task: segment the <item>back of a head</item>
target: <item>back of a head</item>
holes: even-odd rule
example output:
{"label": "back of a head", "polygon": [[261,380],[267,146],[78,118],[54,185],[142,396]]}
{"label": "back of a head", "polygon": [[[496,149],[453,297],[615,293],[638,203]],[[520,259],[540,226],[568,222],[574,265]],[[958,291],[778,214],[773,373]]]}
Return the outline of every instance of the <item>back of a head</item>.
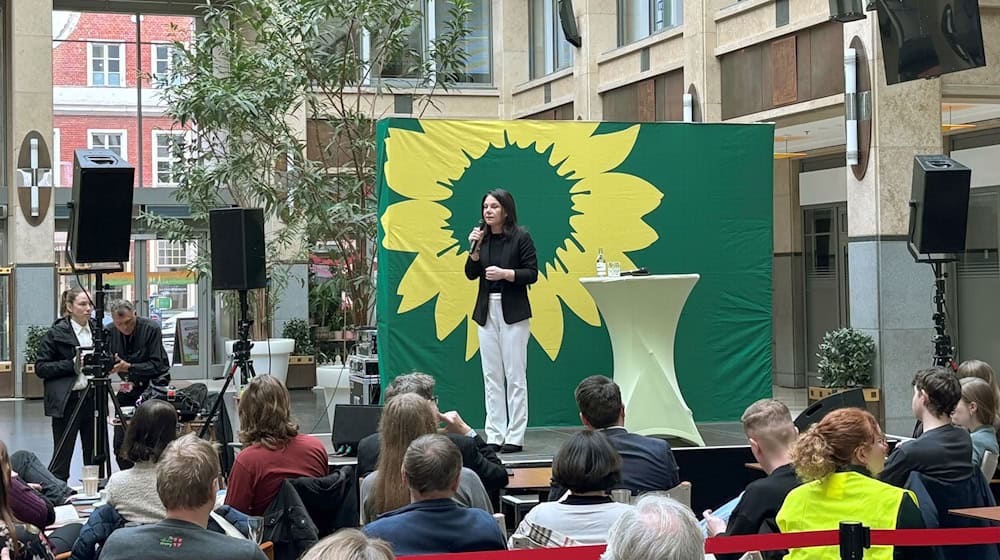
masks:
{"label": "back of a head", "polygon": [[364,504],[369,518],[409,503],[409,492],[402,481],[401,468],[404,455],[409,445],[420,436],[436,432],[436,417],[430,401],[414,393],[399,394],[388,402],[383,409],[379,425],[380,448],[377,466],[378,475],[375,479],[373,490],[368,504]]}
{"label": "back of a head", "polygon": [[648,495],[640,498],[635,507],[625,511],[609,529],[607,548],[601,560],[702,560],[705,556],[703,535],[693,514],[687,507],[668,497],[653,495]]}
{"label": "back of a head", "polygon": [[395,556],[390,545],[382,540],[369,537],[357,529],[343,529],[322,539],[302,556],[299,560],[394,560]]}
{"label": "back of a head", "polygon": [[978,423],[992,426],[996,420],[996,408],[997,404],[994,390],[987,382],[977,377],[967,377],[960,380],[962,391],[962,399],[968,403],[976,405],[976,411],[974,415]]}
{"label": "back of a head", "polygon": [[118,299],[111,302],[109,306],[109,311],[114,315],[127,315],[131,313],[135,313],[135,307],[133,303],[124,299]]}
{"label": "back of a head", "polygon": [[978,378],[984,380],[992,386],[996,386],[996,376],[994,370],[988,363],[978,360],[966,360],[959,365],[957,374],[960,379],[972,377]]}
{"label": "back of a head", "polygon": [[290,396],[286,387],[279,379],[269,375],[260,375],[253,378],[241,395],[238,407],[238,411],[241,424],[239,439],[245,445],[259,444],[268,449],[274,450],[282,447],[292,438],[298,434],[298,425],[291,419]]}
{"label": "back of a head", "polygon": [[621,480],[622,460],[618,452],[612,447],[603,433],[589,430],[584,430],[577,433],[560,447],[552,463],[552,479],[554,483],[570,490],[575,493],[589,492],[601,490],[609,491]]}
{"label": "back of a head", "polygon": [[417,394],[427,400],[433,399],[436,382],[434,378],[428,374],[417,372],[406,374],[395,378],[386,389],[384,395],[384,401],[387,403],[398,395],[410,393]]}
{"label": "back of a head", "polygon": [[787,450],[794,442],[798,435],[789,410],[786,405],[773,399],[761,399],[750,405],[745,411],[741,418],[744,430],[748,438],[755,440],[765,452],[770,453]]}
{"label": "back of a head", "polygon": [[216,486],[214,484],[221,473],[218,455],[214,445],[190,433],[175,440],[168,445],[157,463],[156,472],[156,487],[158,496],[167,510],[195,510],[206,506],[209,502],[214,503]]}
{"label": "back of a head", "polygon": [[156,399],[145,402],[138,406],[126,432],[119,455],[129,461],[134,463],[150,461],[154,462],[158,461],[165,447],[176,438],[177,426],[177,412],[173,405],[163,400]]}
{"label": "back of a head", "polygon": [[958,376],[949,369],[941,367],[934,367],[918,371],[915,375],[912,384],[917,390],[922,391],[927,395],[927,411],[938,418],[948,416],[953,412],[961,397],[961,386]]}
{"label": "back of a head", "polygon": [[797,474],[804,481],[818,480],[832,473],[838,469],[853,463],[855,451],[875,441],[880,431],[876,420],[869,412],[856,408],[842,408],[830,412],[819,422],[812,425],[805,433],[800,436],[792,447],[790,455]]}
{"label": "back of a head", "polygon": [[616,424],[620,418],[623,405],[619,386],[610,379],[601,375],[595,375],[586,378],[579,383],[575,391],[575,398],[580,412],[589,424],[596,429],[602,429]]}
{"label": "back of a head", "polygon": [[403,459],[403,470],[406,475],[409,487],[413,491],[423,494],[430,492],[443,491],[449,489],[459,476],[463,461],[461,453],[456,445],[446,436],[439,434],[429,434],[418,437],[408,446]]}

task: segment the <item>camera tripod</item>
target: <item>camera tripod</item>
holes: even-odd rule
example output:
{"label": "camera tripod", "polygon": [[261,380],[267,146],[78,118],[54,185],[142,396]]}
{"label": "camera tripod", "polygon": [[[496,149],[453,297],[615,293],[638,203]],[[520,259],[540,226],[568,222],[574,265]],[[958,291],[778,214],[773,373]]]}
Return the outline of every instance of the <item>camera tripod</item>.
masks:
{"label": "camera tripod", "polygon": [[913,241],[917,207],[916,202],[910,201],[910,226],[907,247],[916,262],[930,264],[933,270],[935,279],[934,284],[935,292],[933,298],[935,306],[935,311],[932,315],[935,331],[932,341],[934,346],[933,365],[948,368],[954,371],[958,369],[954,358],[955,350],[951,338],[947,333],[946,280],[947,274],[944,270],[944,264],[958,260],[957,256],[953,254],[933,254],[923,255],[919,254]]}
{"label": "camera tripod", "polygon": [[249,339],[249,334],[253,321],[248,319],[248,293],[246,289],[238,290],[240,311],[238,326],[238,340],[234,342],[233,350],[226,367],[225,381],[221,390],[213,405],[211,410],[199,432],[199,437],[205,439],[210,426],[214,424],[225,398],[225,394],[237,370],[240,372],[240,384],[245,385],[256,375],[250,355],[250,351],[253,346]]}
{"label": "camera tripod", "polygon": [[[87,379],[87,388],[76,404],[54,450],[53,457],[48,467],[50,471],[54,469],[56,460],[66,445],[88,396],[94,395],[93,406],[90,414],[92,418],[94,433],[94,445],[91,458],[91,463],[99,466],[102,479],[110,476],[112,453],[110,453],[107,423],[108,402],[113,403],[116,416],[123,427],[127,425],[123,411],[112,390],[109,374],[115,360],[108,350],[106,337],[103,328],[104,306],[104,287],[102,283],[102,273],[97,270],[95,280],[97,300],[95,306],[97,328],[92,331],[94,353],[85,357],[82,372]],[[70,442],[71,448],[75,442]]]}

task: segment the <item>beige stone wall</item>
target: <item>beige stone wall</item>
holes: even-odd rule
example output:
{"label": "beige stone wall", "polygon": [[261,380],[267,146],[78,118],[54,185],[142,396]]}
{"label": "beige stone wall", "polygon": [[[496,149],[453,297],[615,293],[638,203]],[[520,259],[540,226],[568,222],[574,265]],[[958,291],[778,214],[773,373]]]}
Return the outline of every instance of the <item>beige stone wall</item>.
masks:
{"label": "beige stone wall", "polygon": [[716,29],[719,46],[735,43],[756,35],[760,35],[775,29],[775,8],[773,0],[748,0],[738,4],[734,4],[724,8],[715,15]]}
{"label": "beige stone wall", "polygon": [[6,16],[9,20],[11,53],[10,58],[10,118],[7,142],[9,148],[7,181],[10,186],[8,227],[9,259],[11,263],[51,263],[53,258],[54,228],[54,204],[50,204],[45,222],[35,228],[25,221],[19,208],[15,177],[16,167],[22,141],[28,132],[35,130],[44,136],[51,154],[53,143],[51,0],[11,0]]}
{"label": "beige stone wall", "polygon": [[[512,101],[513,110],[511,118],[521,118],[548,109],[568,103],[573,103],[577,91],[573,72],[571,68],[562,70],[551,75],[521,85],[515,88]],[[545,102],[545,90],[547,86],[550,90],[549,101]]]}
{"label": "beige stone wall", "polygon": [[[682,67],[684,63],[684,27],[659,33],[635,43],[614,50],[604,55],[598,60],[599,78],[599,89],[603,91],[647,77],[658,75]],[[643,73],[641,64],[642,52],[647,49],[649,54],[649,69]]]}

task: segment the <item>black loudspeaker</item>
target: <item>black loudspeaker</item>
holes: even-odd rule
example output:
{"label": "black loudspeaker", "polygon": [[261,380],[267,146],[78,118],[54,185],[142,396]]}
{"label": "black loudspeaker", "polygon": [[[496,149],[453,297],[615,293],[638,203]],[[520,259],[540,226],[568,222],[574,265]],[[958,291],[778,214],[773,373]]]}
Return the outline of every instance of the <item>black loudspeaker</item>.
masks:
{"label": "black loudspeaker", "polygon": [[916,211],[911,212],[910,239],[920,254],[951,253],[961,253],[965,250],[971,176],[971,169],[944,155],[919,155],[914,158],[911,201]]}
{"label": "black loudspeaker", "polygon": [[800,433],[804,433],[811,425],[820,421],[829,413],[842,408],[854,408],[867,409],[862,388],[856,388],[832,394],[814,403],[805,409],[793,422]]}
{"label": "black loudspeaker", "polygon": [[110,150],[99,149],[93,150],[77,149],[74,153],[74,166],[70,214],[69,241],[71,256],[74,263],[114,263],[130,261],[130,241],[135,168]]}
{"label": "black loudspeaker", "polygon": [[242,290],[263,288],[266,284],[264,229],[263,209],[228,208],[210,211],[210,229],[212,280],[212,289],[217,290]]}

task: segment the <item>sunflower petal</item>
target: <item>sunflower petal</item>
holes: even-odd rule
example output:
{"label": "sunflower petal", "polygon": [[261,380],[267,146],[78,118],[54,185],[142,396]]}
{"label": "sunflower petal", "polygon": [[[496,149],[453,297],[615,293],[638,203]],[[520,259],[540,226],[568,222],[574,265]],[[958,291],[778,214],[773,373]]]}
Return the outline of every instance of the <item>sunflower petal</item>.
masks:
{"label": "sunflower petal", "polygon": [[560,351],[564,329],[563,309],[556,294],[556,286],[543,276],[539,276],[538,281],[532,285],[529,295],[532,309],[532,317],[530,325],[531,332],[538,343],[552,361],[556,360]]}
{"label": "sunflower petal", "polygon": [[399,314],[408,312],[426,303],[436,295],[444,288],[452,288],[443,283],[441,276],[438,272],[441,268],[437,263],[438,258],[432,254],[424,253],[419,253],[404,274],[397,287],[397,293],[402,298],[398,310]]}
{"label": "sunflower petal", "polygon": [[384,234],[382,243],[385,248],[395,251],[418,252],[437,254],[446,249],[459,243],[454,237],[450,226],[447,221],[451,216],[451,212],[443,206],[434,202],[419,200],[409,200],[392,204],[385,210],[381,219],[381,223]]}
{"label": "sunflower petal", "polygon": [[470,316],[475,305],[478,286],[478,282],[470,281],[465,277],[462,267],[465,259],[457,255],[457,248],[454,253],[445,256],[440,259],[443,264],[447,263],[451,265],[450,269],[439,271],[438,276],[443,284],[449,288],[440,291],[435,308],[436,333],[438,340],[443,340],[454,331],[464,319]]}
{"label": "sunflower petal", "polygon": [[478,329],[478,324],[474,322],[470,315],[466,322],[466,344],[465,361],[467,362],[473,359],[479,348]]}

